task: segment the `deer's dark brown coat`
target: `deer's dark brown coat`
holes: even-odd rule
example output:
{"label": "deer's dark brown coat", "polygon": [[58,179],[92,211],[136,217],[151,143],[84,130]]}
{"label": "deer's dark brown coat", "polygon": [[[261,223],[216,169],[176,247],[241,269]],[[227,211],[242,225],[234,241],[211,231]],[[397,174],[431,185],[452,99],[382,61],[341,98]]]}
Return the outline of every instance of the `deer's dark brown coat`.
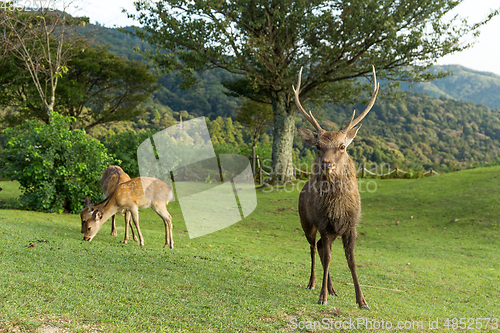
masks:
{"label": "deer's dark brown coat", "polygon": [[[299,100],[301,74],[300,72],[297,88],[294,88],[296,104],[303,115],[316,129],[317,133],[304,128],[297,129],[305,143],[317,147],[317,156],[313,166],[313,176],[303,188],[299,197],[299,213],[303,230],[310,245],[311,253],[311,274],[307,288],[314,289],[315,283],[315,256],[317,248],[323,267],[323,281],[318,304],[327,304],[327,294],[335,294],[329,271],[329,266],[331,259],[331,246],[336,237],[342,237],[345,254],[349,268],[351,272],[356,295],[356,301],[360,308],[369,309],[368,305],[361,290],[357,275],[354,254],[355,243],[357,234],[356,227],[361,214],[361,204],[354,163],[348,155],[346,149],[355,137],[359,127],[355,127],[366,115],[374,104],[378,90],[374,68],[374,88],[371,101],[363,113],[354,120],[354,114],[346,127],[339,131],[327,131],[323,130],[311,113],[307,113],[302,107]],[[321,235],[320,241],[316,242],[317,231]]]}

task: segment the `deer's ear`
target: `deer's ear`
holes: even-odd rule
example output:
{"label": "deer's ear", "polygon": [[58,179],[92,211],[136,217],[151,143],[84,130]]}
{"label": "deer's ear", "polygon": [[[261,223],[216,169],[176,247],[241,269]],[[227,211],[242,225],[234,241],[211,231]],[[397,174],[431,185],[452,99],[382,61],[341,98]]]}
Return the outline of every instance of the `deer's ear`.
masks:
{"label": "deer's ear", "polygon": [[89,211],[93,211],[94,207],[94,206],[90,200],[90,199],[87,195],[85,198],[85,205],[88,209]]}
{"label": "deer's ear", "polygon": [[352,141],[355,137],[357,133],[361,126],[360,124],[360,126],[352,128],[351,131],[350,129],[346,135],[346,146],[348,146]]}
{"label": "deer's ear", "polygon": [[103,214],[102,210],[98,210],[94,211],[92,215],[93,215],[93,219],[96,220],[100,220],[102,218]]}
{"label": "deer's ear", "polygon": [[313,132],[308,129],[301,127],[299,127],[298,130],[299,134],[305,143],[312,146],[316,146],[318,141],[318,134]]}

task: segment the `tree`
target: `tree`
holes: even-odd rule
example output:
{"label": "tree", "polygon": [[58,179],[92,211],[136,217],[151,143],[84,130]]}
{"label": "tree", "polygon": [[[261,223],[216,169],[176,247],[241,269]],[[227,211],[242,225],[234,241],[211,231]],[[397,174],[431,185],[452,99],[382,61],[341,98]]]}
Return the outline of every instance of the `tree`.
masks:
{"label": "tree", "polygon": [[108,122],[130,120],[146,110],[137,107],[145,102],[159,86],[157,82],[158,76],[150,72],[147,64],[141,61],[128,60],[108,51],[106,46],[95,46],[85,45],[68,64],[69,70],[61,81],[57,106],[58,112],[75,117],[83,128],[87,130],[97,125]]}
{"label": "tree", "polygon": [[[67,72],[60,78],[56,91],[53,110],[63,115],[74,117],[77,121],[71,126],[74,128],[81,127],[87,130],[97,125],[108,122],[129,120],[146,111],[138,106],[148,99],[159,86],[157,82],[158,77],[149,71],[149,66],[141,61],[128,60],[112,53],[104,46],[93,46],[81,41],[74,45],[73,57],[67,63]],[[47,120],[46,108],[36,97],[37,92],[26,75],[24,70],[14,65],[11,58],[0,62],[0,69],[4,69],[0,75],[0,105],[7,106],[16,106],[17,116],[11,119],[14,124],[22,123],[28,119],[34,119]]]}
{"label": "tree", "polygon": [[149,55],[161,67],[167,70],[180,70],[185,83],[192,83],[195,71],[213,68],[222,68],[230,72],[241,75],[241,79],[226,85],[234,91],[255,101],[264,95],[272,106],[274,121],[272,176],[275,181],[285,181],[292,178],[292,148],[295,116],[297,112],[291,87],[296,81],[300,68],[305,67],[301,96],[313,100],[323,97],[331,101],[342,102],[354,99],[368,82],[358,79],[366,76],[370,81],[371,65],[375,66],[380,78],[420,81],[436,77],[425,70],[439,57],[471,47],[471,43],[460,43],[461,38],[469,33],[478,34],[478,29],[499,12],[493,11],[482,21],[472,25],[457,16],[448,19],[444,16],[460,4],[461,0],[420,0],[416,1],[364,0],[351,1],[339,0],[322,1],[296,0],[241,0],[229,1],[215,0],[199,1],[177,0],[162,0],[157,2],[141,1],[134,2],[138,14],[128,16],[139,21],[143,27],[134,29],[133,34],[149,42],[157,51]]}
{"label": "tree", "polygon": [[241,124],[246,126],[251,137],[252,151],[252,170],[255,175],[256,169],[255,165],[256,157],[256,146],[260,137],[272,124],[273,113],[270,104],[256,102],[249,99],[245,99],[242,105],[238,109],[236,116],[236,120]]}
{"label": "tree", "polygon": [[72,28],[88,23],[88,18],[75,18],[65,13],[72,2],[64,4],[62,10],[53,10],[51,1],[40,1],[32,3],[39,8],[35,10],[18,10],[16,2],[6,2],[2,3],[7,7],[0,10],[0,57],[14,57],[17,61],[12,63],[24,69],[36,89],[39,98],[45,112],[43,120],[49,123],[56,101],[56,91],[59,80],[67,70],[67,63],[72,55],[73,48],[69,47],[71,43],[77,42],[78,38],[69,38],[74,32]]}

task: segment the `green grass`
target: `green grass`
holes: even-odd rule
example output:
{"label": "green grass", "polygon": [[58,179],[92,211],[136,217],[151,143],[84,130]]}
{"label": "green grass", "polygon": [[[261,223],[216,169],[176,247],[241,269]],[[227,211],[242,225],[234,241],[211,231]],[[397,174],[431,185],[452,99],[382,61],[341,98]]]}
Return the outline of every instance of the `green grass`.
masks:
{"label": "green grass", "polygon": [[[331,271],[333,283],[339,297],[330,296],[328,306],[317,306],[319,290],[305,290],[309,275],[309,247],[301,229],[297,211],[298,191],[264,193],[258,191],[258,209],[244,220],[230,227],[203,237],[192,239],[187,235],[178,202],[170,203],[168,209],[173,216],[175,249],[164,249],[164,225],[152,210],[145,210],[140,213],[141,227],[146,244],[142,249],[134,241],[123,246],[123,217],[117,219],[119,237],[110,237],[110,222],[106,222],[91,244],[81,240],[79,216],[38,213],[0,209],[0,332],[17,330],[31,332],[42,326],[60,327],[72,332],[269,331],[292,330],[295,322],[306,324],[326,318],[336,321],[356,321],[359,317],[374,322],[391,321],[394,328],[399,321],[423,321],[425,325],[439,318],[439,331],[443,331],[446,318],[500,318],[500,290],[498,286],[500,264],[500,230],[499,226],[500,166],[462,171],[424,179],[402,180],[376,180],[377,191],[362,193],[363,217],[358,228],[359,235],[356,250],[356,258],[360,280],[365,297],[372,310],[364,311],[357,308],[351,276],[339,240],[333,244]],[[6,189],[14,185],[1,182],[0,200],[8,200]],[[321,267],[317,259],[317,287],[321,284]],[[301,330],[315,331],[309,326]]]}
{"label": "green grass", "polygon": [[21,191],[17,182],[9,181],[0,181],[0,188],[3,188],[0,192],[0,208],[7,206],[13,206],[15,203],[15,198],[17,198],[20,194],[21,196]]}

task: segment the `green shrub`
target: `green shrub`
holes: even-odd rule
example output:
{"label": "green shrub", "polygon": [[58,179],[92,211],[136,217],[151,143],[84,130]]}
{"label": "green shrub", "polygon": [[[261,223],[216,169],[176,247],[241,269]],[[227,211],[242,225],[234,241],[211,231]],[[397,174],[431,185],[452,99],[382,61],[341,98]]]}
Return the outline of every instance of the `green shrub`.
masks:
{"label": "green shrub", "polygon": [[22,206],[33,210],[47,212],[79,212],[83,207],[84,197],[88,195],[95,202],[101,199],[100,178],[106,167],[117,162],[107,152],[106,148],[95,139],[87,138],[83,130],[70,130],[70,125],[76,120],[71,117],[65,117],[54,112],[49,125],[32,120],[22,125],[6,129],[5,134],[9,139],[0,159],[0,178],[16,180],[20,183],[22,194],[19,199]]}
{"label": "green shrub", "polygon": [[141,143],[152,136],[157,131],[151,130],[143,132],[126,132],[107,136],[101,141],[111,154],[112,154],[121,161],[120,167],[132,178],[135,178],[140,176],[137,158],[137,149]]}

